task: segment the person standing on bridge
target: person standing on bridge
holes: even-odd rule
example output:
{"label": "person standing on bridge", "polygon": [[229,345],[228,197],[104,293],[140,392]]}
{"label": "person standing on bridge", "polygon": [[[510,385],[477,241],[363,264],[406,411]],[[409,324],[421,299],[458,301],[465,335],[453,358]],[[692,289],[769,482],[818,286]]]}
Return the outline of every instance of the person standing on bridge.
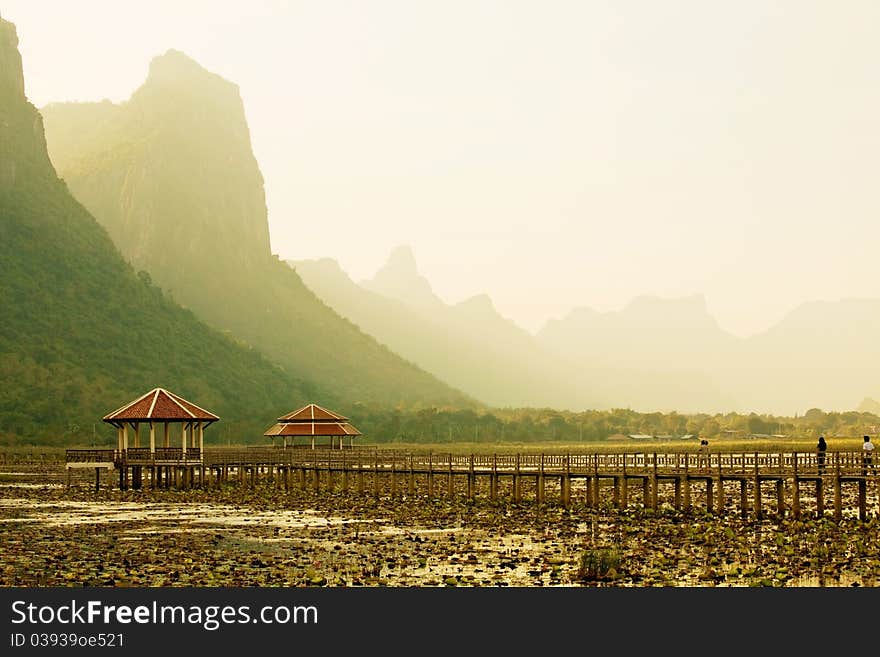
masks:
{"label": "person standing on bridge", "polygon": [[862,449],[863,451],[863,475],[867,475],[868,466],[871,468],[871,474],[873,475],[875,471],[872,458],[873,456],[874,446],[869,436],[865,435],[862,440],[864,440]]}
{"label": "person standing on bridge", "polygon": [[699,448],[698,453],[698,468],[703,469],[709,466],[709,444],[707,439],[701,439]]}
{"label": "person standing on bridge", "polygon": [[825,470],[825,465],[827,445],[824,436],[820,436],[818,441],[817,448],[817,465],[819,474],[823,474]]}

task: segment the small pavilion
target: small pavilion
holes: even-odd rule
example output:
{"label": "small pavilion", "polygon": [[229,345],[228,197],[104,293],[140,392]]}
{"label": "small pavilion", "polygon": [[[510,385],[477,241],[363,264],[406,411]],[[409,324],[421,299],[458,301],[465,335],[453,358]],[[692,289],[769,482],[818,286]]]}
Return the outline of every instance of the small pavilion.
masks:
{"label": "small pavilion", "polygon": [[362,435],[360,431],[351,425],[348,418],[314,404],[310,404],[278,418],[276,423],[262,435],[272,438],[273,447],[277,436],[283,440],[283,447],[287,448],[289,438],[293,447],[297,447],[295,440],[298,437],[310,438],[311,448],[315,450],[316,442],[316,437],[329,437],[329,446],[332,450],[337,447],[341,449],[345,448],[344,439],[348,436],[348,443],[347,448],[351,449],[353,445],[353,437]]}
{"label": "small pavilion", "polygon": [[[204,429],[221,418],[207,410],[163,388],[155,388],[103,417],[102,420],[117,429],[117,449],[67,449],[66,454],[69,487],[71,468],[95,468],[95,489],[100,487],[100,469],[119,470],[120,490],[128,488],[129,474],[134,488],[141,488],[144,469],[149,473],[153,486],[170,484],[173,478],[175,486],[180,478],[185,487],[193,483],[197,470],[204,481]],[[141,447],[141,425],[148,425],[148,444]],[[157,445],[157,428],[162,428],[161,445]],[[129,439],[129,428],[133,433]]]}
{"label": "small pavilion", "polygon": [[[201,460],[204,447],[204,431],[206,427],[220,420],[218,416],[163,388],[156,388],[103,417],[103,421],[117,428],[117,451],[132,457],[136,452],[147,452],[147,448],[140,445],[140,426],[146,424],[149,430],[148,447],[150,460],[162,460],[183,458],[187,460]],[[157,448],[156,427],[162,425],[162,444]],[[133,431],[132,444],[129,444],[128,428]],[[179,425],[180,429],[175,429],[173,438],[170,425]],[[172,447],[172,441],[181,447]]]}

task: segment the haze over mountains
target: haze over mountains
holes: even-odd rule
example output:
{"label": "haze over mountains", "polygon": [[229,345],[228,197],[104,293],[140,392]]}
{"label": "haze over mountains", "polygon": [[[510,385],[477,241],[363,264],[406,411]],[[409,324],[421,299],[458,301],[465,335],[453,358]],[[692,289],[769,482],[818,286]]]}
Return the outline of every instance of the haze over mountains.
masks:
{"label": "haze over mountains", "polygon": [[[430,284],[418,271],[412,251],[399,246],[373,278],[356,285],[333,260],[291,261],[307,285],[335,309],[393,348],[431,371],[466,391],[499,405],[519,405],[521,396],[532,399],[524,404],[541,405],[549,389],[545,382],[564,383],[564,392],[556,385],[549,405],[574,409],[628,407],[643,411],[801,413],[814,406],[836,411],[854,409],[860,400],[880,389],[876,374],[880,361],[880,349],[870,328],[880,323],[880,300],[848,300],[803,304],[766,332],[743,339],[725,332],[707,310],[705,299],[699,295],[676,299],[638,297],[620,311],[601,313],[585,307],[575,308],[562,319],[548,321],[534,336],[499,315],[485,294],[454,305],[447,305],[433,293]],[[514,381],[498,364],[528,361],[539,379],[519,373]]]}
{"label": "haze over mountains", "polygon": [[589,372],[570,366],[541,347],[530,334],[498,314],[487,296],[480,295],[449,307],[434,294],[429,283],[418,273],[413,255],[408,248],[402,247],[393,252],[386,266],[362,287],[352,281],[333,259],[290,262],[304,282],[332,307],[392,349],[448,382],[490,405],[505,406],[544,406],[556,408],[586,408],[598,406],[602,400],[591,393]]}
{"label": "haze over mountains", "polygon": [[224,429],[211,429],[215,436],[259,434],[278,412],[317,395],[317,388],[209,327],[171,301],[124,260],[105,231],[71,195],[49,161],[40,113],[27,101],[15,25],[0,18],[0,319],[0,439],[56,443],[92,440],[93,434],[109,435],[99,420],[104,414],[152,388],[162,385],[221,415]]}
{"label": "haze over mountains", "polygon": [[212,326],[257,349],[291,373],[317,384],[324,392],[323,403],[340,405],[343,413],[351,403],[473,406],[472,400],[376,342],[315,297],[292,270],[271,253],[262,176],[252,151],[239,87],[210,72],[179,51],[171,50],[152,60],[147,80],[125,103],[60,103],[43,108],[51,159],[77,199],[104,225],[119,249],[136,268],[146,270],[162,288]]}
{"label": "haze over mountains", "polygon": [[[44,307],[59,307],[59,319],[41,315],[26,302],[18,322],[8,322],[5,337],[11,353],[19,339],[26,347],[13,357],[4,352],[4,374],[18,377],[32,376],[31,358],[42,367],[39,343],[76,313],[72,304],[67,316],[55,293],[67,289],[64,299],[90,299],[89,309],[103,299],[148,299],[147,310],[127,310],[119,302],[113,313],[95,316],[100,326],[66,331],[91,343],[89,354],[111,339],[126,376],[103,383],[94,370],[110,370],[110,360],[80,356],[73,381],[94,378],[93,390],[132,383],[131,395],[154,386],[158,365],[143,365],[144,355],[170,344],[162,362],[178,374],[186,397],[191,389],[204,395],[199,398],[231,404],[230,362],[248,385],[243,398],[264,397],[265,401],[318,396],[344,413],[359,402],[383,408],[480,405],[573,409],[633,408],[640,411],[801,413],[810,408],[852,410],[861,399],[880,396],[876,379],[880,356],[871,328],[880,322],[880,300],[846,300],[803,304],[770,330],[743,340],[723,331],[698,295],[680,299],[636,298],[620,312],[600,313],[581,306],[532,335],[499,313],[487,294],[477,294],[455,305],[440,299],[406,247],[397,248],[371,280],[355,283],[333,259],[282,262],[271,251],[262,176],[250,145],[250,136],[238,87],[173,49],[153,60],[147,80],[125,103],[56,103],[43,108],[50,157],[63,181],[57,181],[41,134],[24,140],[22,128],[40,120],[33,107],[25,111],[10,105],[6,124],[17,131],[0,143],[5,210],[19,222],[3,226],[5,247],[16,251],[6,262],[29,271],[31,287],[46,274],[38,272],[40,253],[53,252],[48,268],[79,263],[77,272],[60,269],[55,273],[65,281],[16,290],[5,280],[4,296],[40,299]],[[130,288],[80,279],[91,263],[102,261],[77,251],[81,237],[91,244],[115,245],[109,258]],[[184,377],[179,362],[199,369],[188,349],[204,343],[216,348],[213,375],[226,386]],[[164,316],[193,334],[177,340],[157,330],[146,316]],[[38,231],[19,229],[43,215],[57,218],[56,229],[46,243]],[[7,75],[8,96],[26,102],[17,75]],[[74,221],[65,217],[79,215],[75,239],[55,244]],[[41,202],[79,209],[41,210]],[[308,240],[308,217],[296,218]],[[80,402],[92,412],[104,404]],[[51,380],[51,362],[40,376]]]}

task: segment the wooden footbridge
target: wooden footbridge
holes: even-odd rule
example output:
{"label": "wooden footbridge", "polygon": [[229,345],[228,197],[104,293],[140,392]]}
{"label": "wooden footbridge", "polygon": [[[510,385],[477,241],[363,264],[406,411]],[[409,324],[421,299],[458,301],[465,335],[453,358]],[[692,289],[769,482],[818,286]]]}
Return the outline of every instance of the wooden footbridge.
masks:
{"label": "wooden footbridge", "polygon": [[67,450],[68,483],[71,468],[95,467],[97,488],[102,468],[119,471],[119,488],[250,486],[267,481],[286,490],[340,491],[379,496],[465,496],[469,501],[481,496],[493,501],[504,499],[517,503],[527,501],[596,507],[607,503],[622,509],[635,503],[654,510],[666,505],[681,510],[700,510],[720,514],[736,511],[746,517],[825,515],[828,497],[835,520],[852,513],[862,520],[878,514],[878,481],[873,466],[863,462],[862,452],[828,451],[825,462],[820,464],[815,453],[795,452],[766,453],[724,452],[705,454],[691,452],[556,454],[497,453],[464,455],[408,452],[365,447],[342,449],[274,448],[167,448],[110,450]]}

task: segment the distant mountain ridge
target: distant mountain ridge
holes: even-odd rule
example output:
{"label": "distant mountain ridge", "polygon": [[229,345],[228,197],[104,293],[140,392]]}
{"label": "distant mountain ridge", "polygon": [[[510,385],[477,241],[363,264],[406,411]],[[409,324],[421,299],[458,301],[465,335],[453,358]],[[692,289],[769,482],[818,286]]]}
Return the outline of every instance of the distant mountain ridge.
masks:
{"label": "distant mountain ridge", "polygon": [[395,351],[458,388],[494,406],[545,406],[557,408],[579,408],[598,404],[599,400],[592,396],[584,372],[571,369],[541,348],[531,335],[498,313],[487,295],[478,295],[455,305],[447,305],[435,295],[426,279],[418,271],[410,247],[402,246],[396,248],[375,277],[361,285],[356,283],[331,259],[288,261],[307,285],[333,308]]}
{"label": "distant mountain ridge", "polygon": [[849,410],[867,393],[880,389],[874,375],[880,362],[880,352],[869,327],[880,323],[880,300],[848,300],[803,304],[766,332],[744,339],[724,331],[710,314],[702,294],[672,300],[646,296],[635,298],[620,311],[602,313],[586,307],[575,308],[562,319],[548,321],[534,336],[500,315],[486,294],[448,306],[433,293],[430,283],[419,273],[411,249],[398,246],[376,276],[360,285],[353,282],[334,260],[289,261],[318,296],[362,328],[429,371],[496,405],[546,405],[573,409],[627,407],[644,411],[799,413],[811,407]]}
{"label": "distant mountain ridge", "polygon": [[870,327],[880,324],[880,299],[848,299],[802,303],[768,330],[743,339],[725,332],[708,313],[702,295],[675,300],[636,299],[620,312],[606,313],[577,309],[561,320],[549,321],[537,335],[546,347],[574,354],[582,360],[631,367],[642,365],[669,370],[672,366],[711,374],[720,391],[724,391],[733,405],[708,404],[704,409],[786,413],[793,414],[814,407],[851,411],[864,396],[880,389],[877,372],[880,367],[880,346]]}
{"label": "distant mountain ridge", "polygon": [[51,158],[74,195],[105,226],[124,256],[210,325],[259,350],[286,370],[326,390],[325,402],[350,413],[352,404],[475,406],[475,401],[393,353],[334,312],[302,284],[298,275],[271,253],[262,176],[252,150],[239,87],[208,71],[180,51],[171,50],[152,60],[147,81],[124,103],[51,104],[43,109]]}
{"label": "distant mountain ridge", "polygon": [[722,330],[716,321],[709,315],[704,297],[700,294],[677,299],[663,299],[645,296],[635,298],[620,311],[604,313],[582,308],[575,309],[562,319],[548,321],[537,334],[538,340],[548,348],[607,365],[634,367],[668,367],[672,360],[680,367],[690,368],[715,362],[719,354],[732,348],[739,341],[736,337]]}

